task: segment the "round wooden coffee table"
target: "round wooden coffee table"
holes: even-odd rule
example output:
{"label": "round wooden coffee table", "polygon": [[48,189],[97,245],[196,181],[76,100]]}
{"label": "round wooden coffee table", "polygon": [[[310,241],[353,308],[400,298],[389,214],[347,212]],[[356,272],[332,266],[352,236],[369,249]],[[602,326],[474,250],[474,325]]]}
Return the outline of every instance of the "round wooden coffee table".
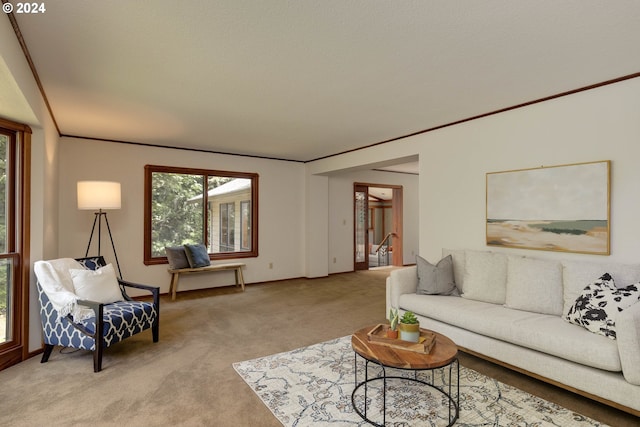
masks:
{"label": "round wooden coffee table", "polygon": [[[457,357],[458,351],[456,344],[446,336],[430,330],[435,336],[436,340],[434,346],[428,354],[388,346],[375,341],[370,341],[368,335],[377,325],[373,325],[359,330],[353,334],[351,339],[352,347],[355,353],[354,369],[355,373],[355,387],[352,394],[352,404],[357,414],[372,425],[384,426],[386,422],[386,404],[387,380],[396,379],[418,383],[429,387],[429,390],[441,394],[447,398],[449,409],[448,426],[452,426],[459,417],[459,365]],[[382,381],[382,408],[383,420],[381,425],[367,417],[367,385],[375,381]],[[443,374],[448,371],[448,384],[445,388],[433,385],[433,374],[431,383],[417,378],[418,371],[431,371],[442,368],[446,368]],[[390,368],[414,371],[413,377],[407,377],[395,375],[388,375],[386,368]],[[358,381],[357,369],[358,357],[365,359],[365,381]],[[382,375],[371,378],[368,377],[368,366],[370,362],[382,367]],[[360,388],[364,388],[364,407],[362,411],[356,406],[356,394]],[[452,396],[452,380],[454,366],[456,371],[456,400]]]}

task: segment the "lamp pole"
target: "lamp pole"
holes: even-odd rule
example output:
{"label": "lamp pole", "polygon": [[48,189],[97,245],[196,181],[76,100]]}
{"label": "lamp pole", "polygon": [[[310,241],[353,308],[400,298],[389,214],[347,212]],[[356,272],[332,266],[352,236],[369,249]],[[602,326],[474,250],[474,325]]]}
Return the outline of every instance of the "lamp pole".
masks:
{"label": "lamp pole", "polygon": [[94,213],[95,216],[89,240],[85,254],[85,257],[88,257],[89,252],[93,236],[95,231],[96,223],[98,224],[98,256],[102,255],[101,254],[101,225],[103,216],[106,224],[114,255],[120,279],[122,279],[122,275],[116,250],[110,227],[108,220],[107,213],[100,208],[99,211]]}

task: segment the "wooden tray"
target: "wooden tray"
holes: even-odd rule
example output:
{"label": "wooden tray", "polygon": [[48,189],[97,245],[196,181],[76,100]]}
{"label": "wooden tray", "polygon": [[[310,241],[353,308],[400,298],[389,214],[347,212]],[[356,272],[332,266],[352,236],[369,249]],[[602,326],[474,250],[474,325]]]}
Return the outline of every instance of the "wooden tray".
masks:
{"label": "wooden tray", "polygon": [[435,335],[433,332],[420,328],[420,337],[418,343],[411,342],[398,339],[389,338],[385,335],[389,328],[389,324],[377,324],[367,335],[368,340],[372,343],[386,346],[404,350],[412,351],[420,353],[429,354],[435,345]]}

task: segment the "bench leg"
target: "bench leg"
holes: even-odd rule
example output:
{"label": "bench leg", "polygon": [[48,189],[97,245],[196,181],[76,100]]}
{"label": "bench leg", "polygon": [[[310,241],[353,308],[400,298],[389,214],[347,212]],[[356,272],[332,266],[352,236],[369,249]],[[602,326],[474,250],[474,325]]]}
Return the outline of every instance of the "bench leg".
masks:
{"label": "bench leg", "polygon": [[241,286],[243,292],[245,290],[245,286],[241,267],[239,267],[235,269],[236,285],[237,287],[239,283]]}
{"label": "bench leg", "polygon": [[170,288],[169,292],[172,296],[172,300],[176,300],[176,294],[178,286],[179,278],[179,273],[173,273],[172,276]]}

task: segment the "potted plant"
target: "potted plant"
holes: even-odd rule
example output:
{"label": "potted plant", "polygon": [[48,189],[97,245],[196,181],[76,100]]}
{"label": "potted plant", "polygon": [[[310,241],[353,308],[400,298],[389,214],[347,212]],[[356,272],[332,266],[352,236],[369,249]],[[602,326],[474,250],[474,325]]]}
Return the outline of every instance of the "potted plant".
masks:
{"label": "potted plant", "polygon": [[417,318],[413,312],[407,311],[400,320],[398,325],[400,339],[406,341],[415,342],[419,342],[420,332],[419,322]]}
{"label": "potted plant", "polygon": [[397,330],[399,319],[398,309],[391,308],[390,311],[389,315],[390,325],[388,330],[387,331],[387,338],[397,339],[398,337],[398,330]]}

